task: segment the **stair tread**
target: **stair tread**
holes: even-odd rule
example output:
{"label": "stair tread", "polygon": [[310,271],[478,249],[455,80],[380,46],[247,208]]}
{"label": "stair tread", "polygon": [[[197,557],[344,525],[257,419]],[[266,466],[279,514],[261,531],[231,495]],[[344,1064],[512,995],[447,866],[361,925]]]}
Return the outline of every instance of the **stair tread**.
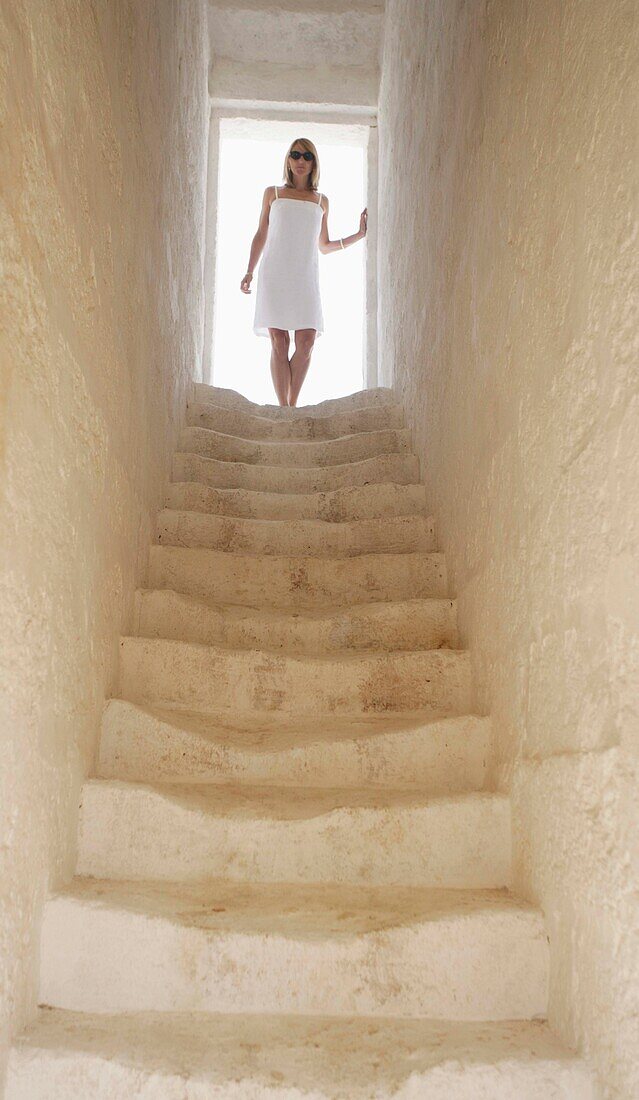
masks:
{"label": "stair tread", "polygon": [[403,561],[411,560],[418,562],[424,559],[435,559],[444,561],[444,554],[440,551],[418,550],[405,552],[383,551],[367,552],[352,558],[336,555],[326,555],[320,558],[315,555],[301,554],[271,554],[232,550],[222,550],[206,547],[192,547],[156,545],[151,547],[151,551],[214,555],[252,560],[266,560],[272,565],[281,563],[281,568],[296,567],[301,563],[313,567],[320,567],[332,562],[347,567],[352,564],[359,565],[372,565],[381,559],[390,563],[396,560]]}
{"label": "stair tread", "polygon": [[419,480],[419,462],[415,455],[408,451],[362,458],[345,463],[335,463],[329,466],[272,465],[241,462],[220,456],[216,458],[201,455],[187,448],[176,451],[172,462],[173,476],[178,480],[186,480],[213,487],[242,488],[253,490],[263,490],[278,494],[305,494],[393,482],[400,484],[413,484]]}
{"label": "stair tread", "polygon": [[215,513],[203,513],[196,509],[165,507],[158,511],[159,518],[165,513],[181,516],[205,517],[209,520],[231,525],[252,526],[267,528],[279,526],[315,530],[320,532],[349,527],[366,529],[377,527],[381,524],[392,526],[401,526],[411,522],[423,526],[434,521],[432,517],[418,512],[389,516],[381,516],[341,520],[327,520],[320,518],[279,518],[223,515]]}
{"label": "stair tread", "polygon": [[207,548],[152,545],[149,551],[148,587],[167,588],[193,595],[250,606],[305,609],[340,606],[346,607],[366,601],[374,602],[413,597],[449,597],[445,557],[441,552],[425,550],[398,553],[382,552],[358,554],[353,556],[248,553]]}
{"label": "stair tread", "polygon": [[[220,495],[231,495],[240,493],[250,497],[254,496],[260,498],[271,496],[281,497],[289,496],[295,499],[302,497],[317,498],[334,497],[354,495],[364,490],[379,489],[406,490],[410,489],[424,492],[424,486],[419,482],[412,482],[404,483],[389,481],[381,482],[368,482],[362,485],[344,486],[334,489],[316,490],[304,493],[287,492],[283,493],[275,493],[271,490],[205,486]],[[203,483],[195,481],[174,481],[170,482],[171,487],[178,487],[192,485],[201,487]],[[422,515],[426,513],[414,513]],[[221,461],[211,459],[210,461]],[[195,456],[199,458],[204,456]]]}
{"label": "stair tread", "polygon": [[[419,1019],[242,1014],[128,1012],[119,1014],[94,1014],[42,1007],[36,1019],[17,1041],[11,1056],[7,1100],[61,1100],[68,1096],[69,1066],[74,1066],[74,1096],[79,1099],[147,1096],[150,1083],[159,1097],[158,1084],[189,1100],[205,1094],[213,1100],[258,1096],[291,1100],[378,1100],[428,1095],[429,1100],[470,1100],[479,1096],[499,1100],[594,1100],[594,1087],[584,1063],[554,1036],[543,1021],[515,1021],[474,1023]],[[33,1092],[18,1092],[22,1080]],[[429,1092],[416,1092],[420,1085]]]}
{"label": "stair tread", "polygon": [[207,513],[195,509],[166,507],[158,512],[156,523],[156,542],[165,545],[218,548],[228,552],[247,550],[272,555],[303,553],[322,558],[326,556],[341,557],[392,550],[397,553],[434,549],[433,520],[422,514],[369,518],[331,522],[316,518],[305,519],[285,518],[238,517]]}
{"label": "stair tread", "polygon": [[491,752],[491,720],[470,715],[434,719],[430,712],[384,713],[362,716],[311,715],[297,721],[284,711],[278,719],[273,712],[204,712],[143,705],[112,697],[105,708],[96,777],[184,783],[196,782],[331,786],[338,780],[343,786],[401,786],[434,794],[447,792],[484,789]]}
{"label": "stair tread", "polygon": [[297,621],[320,622],[336,617],[341,619],[361,615],[368,615],[379,617],[392,610],[396,611],[434,607],[449,607],[456,602],[453,598],[438,596],[412,597],[373,601],[362,601],[351,604],[330,606],[315,609],[303,608],[274,608],[233,603],[228,601],[217,601],[214,597],[196,596],[175,589],[146,587],[137,589],[139,594],[154,593],[164,593],[171,594],[192,605],[198,605],[217,612],[242,619],[256,617],[270,621],[284,621],[291,619]]}
{"label": "stair tread", "polygon": [[405,427],[402,406],[396,403],[383,406],[370,406],[358,409],[344,410],[317,416],[303,415],[288,419],[268,416],[257,416],[249,410],[238,408],[229,408],[211,401],[194,400],[187,403],[187,422],[196,423],[203,418],[209,418],[216,424],[224,425],[226,431],[231,426],[241,426],[242,433],[249,433],[249,438],[263,438],[272,432],[276,438],[305,438],[298,432],[307,433],[306,438],[322,440],[333,438],[340,434],[362,430],[375,430],[370,427],[371,421],[375,427]]}
{"label": "stair tread", "polygon": [[293,407],[256,403],[230,388],[213,386],[205,383],[196,383],[194,390],[195,399],[204,403],[210,400],[222,407],[253,411],[255,415],[277,419],[293,420],[307,416],[331,415],[329,408],[337,412],[370,408],[378,408],[396,404],[396,394],[391,387],[373,387],[336,398],[332,398],[313,404]]}
{"label": "stair tread", "polygon": [[[330,421],[337,416],[350,415],[370,411],[377,411],[381,408],[402,411],[402,406],[396,402],[390,402],[386,405],[364,405],[352,410],[345,410],[335,413],[322,413],[316,416],[312,415],[301,406],[293,411],[300,414],[291,416],[290,420],[294,423],[307,420],[315,422]],[[289,419],[286,415],[282,417],[272,416],[259,416],[252,412],[241,408],[231,409],[227,406],[216,403],[214,398],[206,401],[197,399],[189,401],[186,405],[188,409],[204,408],[223,413],[232,412],[252,419],[274,424],[278,424]],[[256,406],[269,409],[282,408],[274,406]],[[311,409],[317,406],[305,406],[306,410]]]}
{"label": "stair tread", "polygon": [[174,639],[241,649],[254,649],[279,654],[338,654],[348,652],[371,653],[420,651],[458,647],[455,601],[442,597],[418,597],[402,600],[371,601],[339,607],[294,610],[281,607],[256,607],[215,599],[215,594],[198,596],[182,592],[173,587],[159,588],[137,589],[135,618],[131,633],[139,637]]}
{"label": "stair tread", "polygon": [[345,650],[326,653],[308,653],[299,654],[280,650],[276,651],[256,646],[246,647],[162,637],[150,637],[142,635],[131,634],[121,636],[121,642],[155,648],[162,646],[176,647],[187,647],[200,651],[214,651],[229,657],[245,658],[251,655],[277,661],[294,663],[328,665],[355,665],[366,662],[406,662],[417,657],[428,658],[436,665],[444,661],[449,662],[455,659],[469,660],[469,651],[442,646],[436,648],[386,649],[359,649],[351,651]]}
{"label": "stair tread", "polygon": [[536,907],[506,889],[453,889],[424,887],[366,886],[296,883],[254,883],[214,880],[202,883],[101,879],[77,876],[63,889],[56,891],[51,900],[69,900],[91,906],[117,908],[221,932],[336,936],[355,936],[428,921],[459,921],[484,914],[519,917],[542,927],[542,916]]}
{"label": "stair tread", "polygon": [[200,425],[188,425],[183,428],[180,434],[178,445],[180,449],[211,457],[269,467],[327,468],[390,453],[411,454],[411,438],[408,429],[387,428],[368,432],[359,432],[329,440],[298,440],[248,439]]}
{"label": "stair tread", "polygon": [[500,791],[465,792],[432,796],[411,788],[361,788],[292,786],[240,783],[194,783],[157,781],[149,782],[91,778],[85,781],[85,787],[155,796],[175,802],[190,810],[217,817],[286,821],[301,821],[325,815],[363,811],[380,811],[457,805],[508,804],[508,797]]}
{"label": "stair tread", "polygon": [[[321,465],[300,467],[296,465],[287,466],[283,464],[253,463],[242,462],[238,460],[207,456],[191,451],[185,451],[179,448],[175,453],[177,457],[186,456],[232,469],[242,467],[252,470],[282,474],[288,471],[301,472],[309,476],[314,474],[337,473],[344,469],[357,468],[367,463],[378,463],[384,460],[399,461],[414,460],[415,456],[411,451],[393,452],[385,452],[351,461],[333,464],[326,466]],[[375,482],[372,484],[385,484],[387,479],[383,482]]]}
{"label": "stair tread", "polygon": [[195,735],[212,739],[249,751],[279,751],[283,749],[300,747],[305,744],[378,737],[394,733],[404,733],[427,726],[443,735],[450,729],[472,726],[482,727],[490,723],[488,718],[471,714],[437,718],[427,711],[394,712],[339,716],[331,715],[297,716],[285,713],[275,715],[271,712],[210,712],[181,708],[169,708],[131,702],[120,698],[111,698],[108,704],[136,711],[188,731]]}
{"label": "stair tread", "polygon": [[246,437],[237,432],[232,432],[218,428],[212,428],[198,424],[185,424],[183,431],[196,430],[210,433],[222,438],[249,445],[260,447],[272,448],[285,447],[298,448],[310,447],[317,448],[326,447],[330,450],[335,444],[362,437],[367,438],[380,435],[397,434],[409,439],[409,429],[405,428],[386,427],[357,430],[353,430],[327,439],[306,439],[300,438],[278,439]]}
{"label": "stair tread", "polygon": [[283,520],[321,520],[326,524],[393,518],[402,515],[426,516],[424,487],[416,483],[381,482],[308,492],[275,492],[262,489],[214,487],[200,482],[175,480],[170,482],[165,495],[165,507],[197,511],[204,514],[243,518]]}

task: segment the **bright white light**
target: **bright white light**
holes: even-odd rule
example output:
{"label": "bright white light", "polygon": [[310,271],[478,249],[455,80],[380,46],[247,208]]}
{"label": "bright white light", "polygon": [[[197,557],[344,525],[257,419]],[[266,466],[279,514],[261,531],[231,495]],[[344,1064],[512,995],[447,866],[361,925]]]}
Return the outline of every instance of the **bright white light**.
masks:
{"label": "bright white light", "polygon": [[[220,149],[214,337],[212,384],[232,388],[258,403],[277,403],[270,375],[270,340],[253,334],[253,321],[259,266],[256,270],[250,295],[243,294],[239,288],[248,263],[251,241],[257,229],[264,187],[281,184],[284,156],[291,140],[304,135],[317,145],[320,162],[319,190],[328,196],[330,203],[328,229],[331,240],[357,232],[361,212],[365,206],[365,149],[362,144],[330,144],[322,133],[322,124],[263,122],[252,124],[258,137],[245,138],[220,134]],[[311,365],[297,404],[309,404],[354,392],[364,387],[365,241],[357,241],[347,249],[319,256],[320,284],[325,330],[315,341]]]}

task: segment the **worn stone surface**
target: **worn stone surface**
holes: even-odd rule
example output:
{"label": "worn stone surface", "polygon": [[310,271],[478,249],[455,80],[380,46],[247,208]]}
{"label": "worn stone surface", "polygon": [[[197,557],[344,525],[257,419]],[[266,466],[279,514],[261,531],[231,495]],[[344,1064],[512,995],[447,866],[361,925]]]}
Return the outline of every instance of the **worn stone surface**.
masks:
{"label": "worn stone surface", "polygon": [[352,556],[379,551],[389,553],[431,551],[436,548],[432,520],[420,515],[389,517],[379,516],[370,519],[338,522],[296,519],[291,520],[239,518],[165,509],[157,517],[157,541],[163,545],[207,547],[213,549],[258,554],[298,554],[302,556]]}
{"label": "worn stone surface", "polygon": [[357,391],[347,396],[334,399],[327,399],[312,406],[301,406],[293,408],[276,405],[259,405],[233,390],[197,382],[194,387],[192,401],[205,404],[209,403],[215,408],[221,407],[238,410],[261,417],[267,421],[277,420],[305,422],[309,416],[322,420],[335,414],[339,417],[357,410],[391,405],[396,406],[397,402],[392,387],[383,386]]}
{"label": "worn stone surface", "polygon": [[327,883],[459,887],[503,887],[510,883],[510,819],[508,798],[491,792],[443,796],[429,800],[418,790],[245,786],[197,784],[139,784],[110,780],[89,780],[83,787],[79,829],[78,873],[97,877],[151,879],[192,882],[214,876],[234,881]]}
{"label": "worn stone surface", "polygon": [[309,494],[334,492],[344,488],[363,486],[376,482],[411,484],[419,479],[419,463],[416,455],[402,453],[383,455],[337,466],[300,468],[242,464],[185,453],[178,453],[173,458],[173,480],[199,482],[207,486],[284,494]]}
{"label": "worn stone surface", "polygon": [[446,1021],[286,1016],[136,1013],[120,1015],[92,1015],[46,1009],[14,1051],[7,1100],[68,1100],[68,1081],[73,1078],[75,1100],[283,1100],[452,1100],[584,1100],[596,1100],[592,1085],[584,1066],[564,1048],[541,1022],[453,1023]]}
{"label": "worn stone surface", "polygon": [[550,1007],[553,1024],[590,1054],[609,1100],[632,1100],[639,1095],[636,948],[639,931],[637,838],[637,730],[639,726],[639,391],[637,322],[636,71],[639,26],[632,0],[541,1],[523,6],[501,1],[477,4],[387,0],[380,102],[380,257],[392,257],[392,265],[380,264],[380,346],[383,374],[406,408],[459,608],[461,637],[473,654],[480,704],[497,722],[499,782],[514,790],[518,885],[543,906],[552,925],[554,962]]}
{"label": "worn stone surface", "polygon": [[[510,800],[491,786],[491,721],[473,715],[469,653],[456,649],[455,601],[447,597],[443,555],[413,548],[416,542],[432,546],[433,530],[418,499],[415,514],[393,515],[388,486],[368,499],[378,510],[365,520],[294,519],[276,519],[265,504],[287,494],[288,476],[311,446],[329,475],[328,494],[340,492],[342,465],[323,464],[340,438],[335,427],[359,409],[384,409],[389,395],[381,391],[370,406],[354,396],[333,404],[322,418],[313,410],[278,421],[288,426],[285,441],[258,444],[281,449],[279,494],[268,493],[257,519],[164,510],[159,531],[185,545],[153,547],[150,589],[139,589],[132,632],[121,638],[119,694],[105,706],[97,774],[82,786],[75,881],[50,897],[43,922],[40,999],[61,1009],[122,1013],[199,1011],[212,1025],[220,1012],[247,1013],[320,1015],[447,1018],[442,1041],[455,1045],[456,1021],[542,1017],[547,1001],[549,946],[540,912],[505,892],[512,874]],[[572,1091],[584,1073],[574,1064],[566,1077],[556,1059],[546,1064],[529,1045],[530,1086]],[[49,1061],[38,1047],[25,1062],[28,1040],[14,1048],[8,1089],[37,1088]],[[234,1076],[240,1095],[269,1095],[236,1054]],[[387,444],[386,433],[366,425],[349,439],[365,441],[374,462]],[[230,460],[242,438],[221,434],[221,461],[238,480],[246,464]],[[74,1092],[95,1086],[89,1055],[74,1070]],[[309,443],[309,423],[320,419],[325,440]],[[507,1071],[513,1089],[523,1081],[517,1057]],[[219,394],[231,411],[245,406],[230,394]],[[222,550],[199,547],[205,532]],[[309,1094],[302,1074],[293,1087]],[[249,414],[269,425],[262,409]]]}
{"label": "worn stone surface", "polygon": [[448,595],[445,560],[442,554],[435,552],[420,552],[393,554],[365,554],[346,558],[266,555],[231,553],[196,547],[155,546],[150,549],[148,583],[151,588],[170,588],[191,595],[233,604],[277,608],[316,610],[362,602],[417,598],[444,597]]}
{"label": "worn stone surface", "polygon": [[110,882],[76,879],[69,890],[51,899],[45,913],[42,941],[41,997],[45,1003],[85,1012],[178,1011],[327,1014],[349,1016],[423,1016],[453,1020],[525,1019],[546,1014],[548,945],[540,913],[501,891],[434,891],[415,889],[213,883],[200,887]]}
{"label": "worn stone surface", "polygon": [[1,241],[0,526],[2,648],[0,654],[2,757],[0,769],[0,1082],[6,1038],[35,1003],[38,933],[44,893],[72,870],[79,787],[92,762],[104,696],[114,689],[118,634],[129,626],[134,588],[143,578],[156,509],[161,498],[194,367],[201,357],[203,234],[208,48],[204,1],[126,0],[116,3],[6,0],[0,13],[0,158],[2,162]]}
{"label": "worn stone surface", "polygon": [[304,407],[301,416],[285,419],[272,419],[262,416],[257,416],[240,408],[217,406],[210,401],[204,402],[192,401],[187,404],[187,425],[206,428],[246,439],[269,440],[326,440],[349,435],[358,432],[400,429],[404,427],[403,411],[400,406],[389,404],[365,407],[331,415],[318,416],[310,415]]}
{"label": "worn stone surface", "polygon": [[250,518],[291,519],[319,519],[332,523],[392,516],[425,513],[425,498],[423,486],[416,484],[401,484],[393,483],[364,485],[312,493],[259,492],[254,490],[217,488],[200,482],[172,482],[167,488],[164,504],[167,508]]}
{"label": "worn stone surface", "polygon": [[444,648],[393,652],[348,652],[294,655],[254,649],[234,649],[180,640],[129,636],[121,640],[120,693],[135,702],[208,710],[215,709],[277,711],[292,714],[355,714],[422,709],[433,717],[466,713],[472,704],[469,654]]}
{"label": "worn stone surface", "polygon": [[341,465],[379,455],[400,453],[411,449],[410,433],[405,429],[394,429],[360,432],[339,438],[317,441],[246,440],[237,436],[224,434],[208,428],[188,426],[180,434],[179,447],[182,452],[201,455],[210,458],[221,458],[226,461],[269,466],[318,467]]}
{"label": "worn stone surface", "polygon": [[139,591],[134,633],[142,636],[180,639],[206,644],[220,644],[232,648],[249,648],[300,655],[356,651],[433,649],[443,647],[457,648],[455,601],[447,599],[406,600],[356,604],[344,608],[294,612],[218,605],[167,589]]}
{"label": "worn stone surface", "polygon": [[238,782],[321,787],[333,785],[337,774],[343,786],[414,788],[431,795],[483,789],[491,753],[491,732],[489,720],[470,715],[435,720],[422,713],[333,717],[324,715],[307,717],[253,713],[212,713],[145,707],[120,699],[110,699],[105,707],[97,768],[99,777],[143,780]]}

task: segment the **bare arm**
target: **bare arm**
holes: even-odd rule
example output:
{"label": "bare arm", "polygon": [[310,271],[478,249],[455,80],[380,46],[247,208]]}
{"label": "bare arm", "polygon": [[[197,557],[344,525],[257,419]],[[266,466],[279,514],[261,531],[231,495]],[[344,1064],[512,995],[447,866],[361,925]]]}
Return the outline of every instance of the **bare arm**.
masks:
{"label": "bare arm", "polygon": [[241,282],[240,289],[245,293],[250,293],[250,283],[253,277],[255,267],[261,255],[267,240],[270,210],[272,187],[267,187],[264,192],[258,228],[252,240],[247,271]]}
{"label": "bare arm", "polygon": [[367,208],[363,211],[360,217],[360,227],[358,231],[350,236],[335,240],[330,240],[328,232],[328,221],[329,203],[328,199],[325,195],[323,205],[324,211],[319,238],[319,249],[321,253],[325,254],[337,251],[341,251],[343,246],[345,248],[366,236],[367,228]]}

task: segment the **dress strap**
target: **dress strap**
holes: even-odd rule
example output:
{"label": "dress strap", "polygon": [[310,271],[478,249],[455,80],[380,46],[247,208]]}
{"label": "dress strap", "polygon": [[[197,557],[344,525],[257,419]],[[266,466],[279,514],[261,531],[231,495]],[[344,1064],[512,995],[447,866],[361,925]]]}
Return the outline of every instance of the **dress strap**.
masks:
{"label": "dress strap", "polygon": [[322,194],[320,193],[318,193],[318,204],[321,204],[321,200]]}
{"label": "dress strap", "polygon": [[276,199],[279,197],[277,192],[277,188],[278,187],[274,186],[275,198]]}

